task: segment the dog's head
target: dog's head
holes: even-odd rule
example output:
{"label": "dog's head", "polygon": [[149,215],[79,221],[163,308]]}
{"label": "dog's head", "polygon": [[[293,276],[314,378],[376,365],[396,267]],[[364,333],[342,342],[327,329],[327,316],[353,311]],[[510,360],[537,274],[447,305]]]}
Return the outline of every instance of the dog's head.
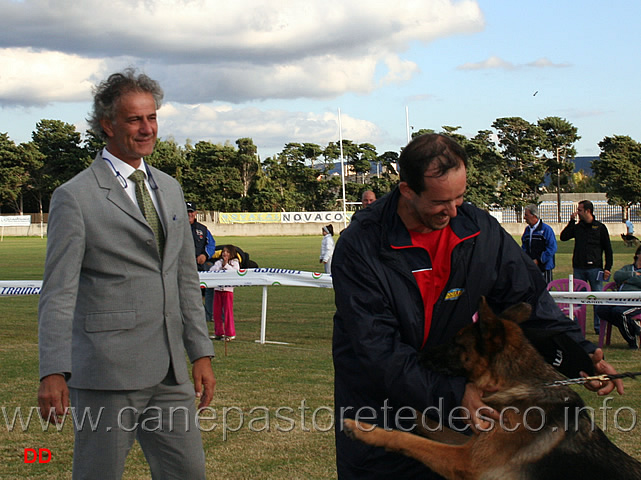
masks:
{"label": "dog's head", "polygon": [[421,355],[421,363],[428,369],[449,375],[464,376],[483,387],[496,387],[499,379],[494,367],[497,362],[506,365],[513,363],[514,358],[501,358],[506,355],[511,356],[518,353],[527,343],[518,324],[530,318],[531,308],[529,304],[523,303],[512,306],[498,316],[491,309],[483,297],[479,309],[479,318],[477,322],[461,329],[449,343],[441,346],[424,351]]}

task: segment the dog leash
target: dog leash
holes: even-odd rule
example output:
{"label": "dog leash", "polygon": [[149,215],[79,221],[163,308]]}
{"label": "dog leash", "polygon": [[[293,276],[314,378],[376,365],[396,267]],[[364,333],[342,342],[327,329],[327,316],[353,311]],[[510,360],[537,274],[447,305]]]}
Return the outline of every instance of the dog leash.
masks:
{"label": "dog leash", "polygon": [[578,384],[584,384],[591,381],[601,381],[601,382],[624,378],[636,378],[637,376],[641,376],[641,372],[626,372],[618,374],[605,374],[594,376],[582,377],[569,379],[559,380],[543,384],[544,387],[549,387],[564,386]]}

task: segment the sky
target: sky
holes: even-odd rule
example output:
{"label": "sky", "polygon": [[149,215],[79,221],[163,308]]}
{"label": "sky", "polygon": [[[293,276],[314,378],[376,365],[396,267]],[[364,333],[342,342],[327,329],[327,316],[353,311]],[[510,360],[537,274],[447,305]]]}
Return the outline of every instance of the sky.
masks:
{"label": "sky", "polygon": [[379,154],[389,150],[398,152],[407,143],[408,133],[423,128],[440,131],[443,125],[461,127],[458,132],[470,137],[502,117],[521,117],[532,123],[549,116],[563,117],[578,128],[581,139],[576,145],[578,156],[597,156],[600,151],[598,144],[605,136],[627,135],[641,142],[637,119],[639,108],[641,2],[625,0],[392,0],[246,0],[226,1],[186,0],[0,0],[0,131],[17,143],[28,142],[40,119],[57,119],[74,125],[83,134],[91,107],[92,87],[116,71],[132,66],[158,80],[165,92],[165,101],[158,113],[160,138],[172,138],[180,145],[202,141],[233,144],[238,138],[251,137],[262,159],[280,152],[288,142],[327,144],[339,140],[339,118],[343,139],[375,145]]}

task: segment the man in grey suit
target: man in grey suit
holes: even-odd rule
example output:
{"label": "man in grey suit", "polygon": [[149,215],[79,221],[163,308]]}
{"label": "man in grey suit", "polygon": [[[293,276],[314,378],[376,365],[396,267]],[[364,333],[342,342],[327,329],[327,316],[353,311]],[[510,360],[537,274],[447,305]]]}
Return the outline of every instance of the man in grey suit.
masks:
{"label": "man in grey suit", "polygon": [[[208,406],[216,385],[211,363],[214,352],[206,326],[194,256],[194,245],[182,191],[176,180],[145,163],[143,158],[153,152],[157,134],[156,112],[164,96],[159,84],[145,75],[130,69],[112,75],[95,88],[91,128],[106,140],[106,146],[87,169],[54,191],[50,207],[46,264],[39,309],[40,384],[38,398],[41,416],[51,421],[59,421],[71,404],[77,416],[89,415],[98,425],[75,425],[73,478],[121,479],[126,458],[134,440],[138,438],[154,478],[205,479],[205,459],[200,432],[196,424],[196,397],[200,398],[199,408]],[[192,364],[193,386],[186,367],[185,350]]]}

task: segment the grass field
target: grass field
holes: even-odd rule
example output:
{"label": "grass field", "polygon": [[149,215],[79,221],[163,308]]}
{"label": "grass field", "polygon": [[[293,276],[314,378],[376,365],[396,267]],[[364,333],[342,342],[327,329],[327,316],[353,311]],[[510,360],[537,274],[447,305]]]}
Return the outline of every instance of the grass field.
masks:
{"label": "grass field", "polygon": [[[218,384],[209,418],[201,423],[210,479],[335,479],[333,432],[333,371],[331,357],[332,316],[334,309],[332,289],[289,287],[270,287],[268,293],[267,340],[288,343],[259,345],[255,341],[259,339],[262,287],[244,287],[235,289],[235,310],[237,339],[229,344],[226,356],[222,344],[216,341],[217,356],[213,364]],[[59,431],[53,426],[44,431],[35,413],[27,424],[29,412],[35,406],[38,382],[37,321],[37,296],[0,298],[0,448],[0,479],[62,479],[71,477],[73,433],[70,423]],[[242,246],[261,267],[276,267],[319,271],[318,256],[321,238],[315,237],[217,237],[218,244],[231,243]],[[641,387],[639,381],[625,380],[626,396],[614,396],[604,417],[603,400],[577,386],[589,406],[595,409],[595,420],[622,448],[641,460],[641,432],[636,414],[641,408]],[[0,280],[38,280],[42,278],[45,249],[45,239],[5,237],[0,244]],[[615,330],[612,345],[606,349],[606,357],[620,371],[641,370],[640,352],[631,352]],[[136,446],[128,458],[125,479],[150,478],[141,450]],[[570,271],[572,242],[560,243],[555,278],[566,276]],[[51,462],[41,465],[24,463],[24,448],[48,448],[52,454]],[[632,261],[632,251],[614,239],[615,269]],[[22,412],[24,425],[13,415]],[[597,342],[595,335],[588,333],[588,338]],[[590,315],[588,332],[592,332]]]}

